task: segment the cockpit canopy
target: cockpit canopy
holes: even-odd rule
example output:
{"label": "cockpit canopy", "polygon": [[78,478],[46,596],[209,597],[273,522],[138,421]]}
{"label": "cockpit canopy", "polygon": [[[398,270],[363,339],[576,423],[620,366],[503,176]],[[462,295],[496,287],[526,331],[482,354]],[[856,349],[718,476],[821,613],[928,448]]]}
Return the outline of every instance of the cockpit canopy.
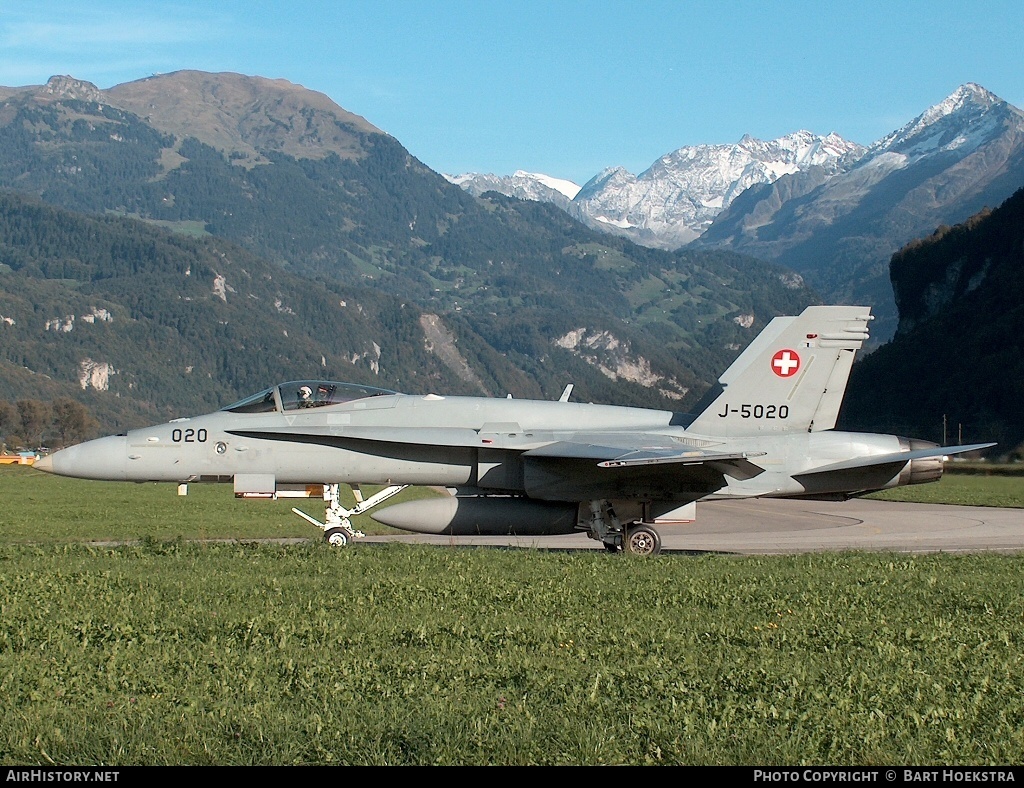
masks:
{"label": "cockpit canopy", "polygon": [[305,381],[290,381],[264,390],[225,407],[221,410],[237,413],[258,413],[287,411],[333,405],[349,401],[399,393],[393,391],[355,384],[330,381],[309,380]]}

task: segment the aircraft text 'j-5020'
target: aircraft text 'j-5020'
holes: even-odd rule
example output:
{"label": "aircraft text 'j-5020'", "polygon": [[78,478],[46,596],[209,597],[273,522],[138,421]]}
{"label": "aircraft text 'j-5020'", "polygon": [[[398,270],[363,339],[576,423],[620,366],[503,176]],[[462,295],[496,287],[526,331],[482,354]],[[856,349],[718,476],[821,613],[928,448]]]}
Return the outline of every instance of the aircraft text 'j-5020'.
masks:
{"label": "aircraft text 'j-5020'", "polygon": [[[123,481],[231,482],[238,497],[306,496],[318,490],[327,503],[324,523],[294,509],[337,545],[362,535],[351,526],[350,516],[375,508],[409,485],[445,487],[451,496],[391,505],[370,515],[383,524],[410,531],[455,535],[559,535],[581,530],[610,550],[652,555],[661,549],[657,525],[694,521],[697,501],[751,497],[842,499],[885,488],[938,480],[946,456],[986,448],[994,444],[947,446],[890,435],[846,432],[834,430],[856,351],[866,340],[870,309],[856,306],[810,306],[799,315],[774,318],[726,371],[693,413],[569,402],[569,387],[558,401],[412,395],[333,381],[295,381],[276,385],[216,412],[86,442],[37,461],[35,468],[66,476]],[[356,508],[347,510],[340,503],[339,484],[353,486]],[[359,485],[384,485],[382,491],[363,499]]]}

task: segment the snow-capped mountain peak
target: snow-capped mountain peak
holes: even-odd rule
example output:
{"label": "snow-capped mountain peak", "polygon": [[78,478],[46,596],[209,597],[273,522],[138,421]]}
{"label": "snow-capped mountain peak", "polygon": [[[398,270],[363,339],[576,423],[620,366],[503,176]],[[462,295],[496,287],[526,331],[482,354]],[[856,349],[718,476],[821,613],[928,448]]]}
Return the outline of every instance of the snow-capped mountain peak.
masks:
{"label": "snow-capped mountain peak", "polygon": [[941,102],[931,107],[919,116],[918,121],[924,124],[932,123],[939,118],[962,110],[967,107],[974,107],[983,111],[990,108],[994,105],[1003,102],[998,97],[976,83],[966,83],[958,88],[949,96]]}
{"label": "snow-capped mountain peak", "polygon": [[895,151],[910,157],[922,155],[941,147],[960,147],[966,144],[975,147],[996,132],[1008,115],[1015,115],[1019,119],[1024,118],[1024,114],[981,86],[974,83],[966,83],[958,88],[944,100],[934,105],[900,128],[885,136],[870,147],[869,154],[873,156],[886,151]]}
{"label": "snow-capped mountain peak", "polygon": [[756,184],[773,182],[782,176],[817,166],[835,170],[843,157],[860,156],[864,148],[833,133],[823,136],[801,130],[767,142],[746,134],[735,144],[708,144],[682,147],[661,157],[639,176],[633,176],[621,167],[604,170],[581,188],[569,211],[591,226],[624,234],[645,245],[677,248],[697,238],[723,209],[744,190]]}
{"label": "snow-capped mountain peak", "polygon": [[[785,201],[818,189],[824,225],[836,219],[831,213],[841,212],[872,195],[895,171],[908,171],[921,161],[935,161],[939,171],[1003,139],[993,160],[1001,160],[1000,150],[1013,148],[1024,135],[1024,113],[976,83],[966,83],[911,121],[866,148],[833,133],[819,135],[804,129],[767,141],[746,134],[736,143],[685,146],[662,155],[638,176],[621,167],[607,167],[575,191],[559,187],[558,179],[520,171],[511,176],[461,176],[456,182],[477,195],[490,188],[519,198],[551,201],[591,227],[627,237],[645,246],[677,249],[701,237],[716,220],[719,224],[701,243],[741,243],[772,216]],[[750,187],[777,183],[778,191],[763,199],[752,191],[732,210],[733,202]],[[757,215],[743,217],[753,203],[758,206]]]}
{"label": "snow-capped mountain peak", "polygon": [[605,168],[581,188],[573,182],[521,170],[508,177],[474,173],[444,177],[478,197],[486,191],[495,191],[517,198],[553,202],[590,226],[627,236],[644,245],[677,248],[697,238],[735,197],[752,185],[773,182],[784,175],[820,166],[834,171],[843,159],[859,156],[865,149],[833,133],[823,136],[801,130],[767,142],[746,134],[735,144],[708,144],[682,147],[659,158],[638,177],[620,166]]}
{"label": "snow-capped mountain peak", "polygon": [[826,298],[871,299],[878,321],[874,335],[885,340],[895,330],[897,311],[889,280],[889,264],[894,253],[911,240],[932,234],[937,226],[962,222],[986,207],[996,207],[1024,183],[1024,113],[978,85],[967,82],[943,100],[872,145],[866,153],[823,179],[820,171],[788,175],[769,188],[748,192],[716,220],[698,242],[701,247],[726,248],[793,268]]}
{"label": "snow-capped mountain peak", "polygon": [[571,181],[542,174],[518,170],[511,176],[500,176],[492,174],[471,173],[459,175],[443,175],[446,179],[478,197],[488,191],[494,191],[521,199],[551,202],[565,209],[580,190],[580,186]]}
{"label": "snow-capped mountain peak", "polygon": [[512,177],[514,179],[533,180],[548,188],[552,189],[561,193],[571,200],[577,195],[581,187],[575,183],[569,180],[557,178],[543,174],[537,173],[532,173],[521,170],[517,170]]}

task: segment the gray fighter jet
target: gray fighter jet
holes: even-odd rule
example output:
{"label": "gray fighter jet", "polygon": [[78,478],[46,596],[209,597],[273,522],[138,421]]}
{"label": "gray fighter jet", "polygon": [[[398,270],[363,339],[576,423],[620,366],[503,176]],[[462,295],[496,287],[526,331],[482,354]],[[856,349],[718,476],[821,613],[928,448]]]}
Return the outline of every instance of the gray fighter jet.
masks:
{"label": "gray fighter jet", "polygon": [[[353,528],[349,517],[374,508],[409,485],[448,488],[449,496],[394,504],[371,515],[377,521],[402,530],[447,535],[557,535],[582,530],[609,550],[651,555],[661,551],[657,525],[694,521],[697,501],[757,497],[844,499],[880,489],[939,480],[947,455],[984,449],[995,444],[948,446],[888,435],[834,431],[855,354],[867,337],[870,308],[853,306],[812,306],[798,316],[776,317],[732,364],[693,414],[571,402],[569,386],[558,401],[405,394],[363,386],[318,380],[285,382],[212,413],[99,439],[61,450],[37,462],[35,468],[61,475],[103,480],[177,482],[181,493],[192,482],[233,482],[236,497],[323,496],[327,505],[324,523],[294,508],[336,545],[363,535]],[[357,505],[352,510],[341,506],[339,484],[351,484]],[[364,499],[359,485],[383,485],[380,491]]]}

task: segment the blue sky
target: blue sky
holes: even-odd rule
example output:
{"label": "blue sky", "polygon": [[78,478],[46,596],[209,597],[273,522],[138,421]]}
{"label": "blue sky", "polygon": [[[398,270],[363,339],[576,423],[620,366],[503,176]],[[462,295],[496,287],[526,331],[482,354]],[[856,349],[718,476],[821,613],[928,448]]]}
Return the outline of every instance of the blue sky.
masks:
{"label": "blue sky", "polygon": [[746,133],[768,140],[802,128],[823,134],[832,131],[866,145],[902,125],[967,82],[977,82],[1017,107],[1024,107],[1024,4],[1019,0],[819,3],[799,2],[555,0],[352,0],[289,2],[219,0],[150,2],[114,0],[5,0],[0,6],[0,86],[43,84],[53,74],[68,74],[103,87],[181,69],[234,72],[284,79],[321,92],[393,136],[429,167],[445,173],[534,171],[583,183],[606,166],[622,165],[637,175],[662,155],[685,145],[734,142]]}

